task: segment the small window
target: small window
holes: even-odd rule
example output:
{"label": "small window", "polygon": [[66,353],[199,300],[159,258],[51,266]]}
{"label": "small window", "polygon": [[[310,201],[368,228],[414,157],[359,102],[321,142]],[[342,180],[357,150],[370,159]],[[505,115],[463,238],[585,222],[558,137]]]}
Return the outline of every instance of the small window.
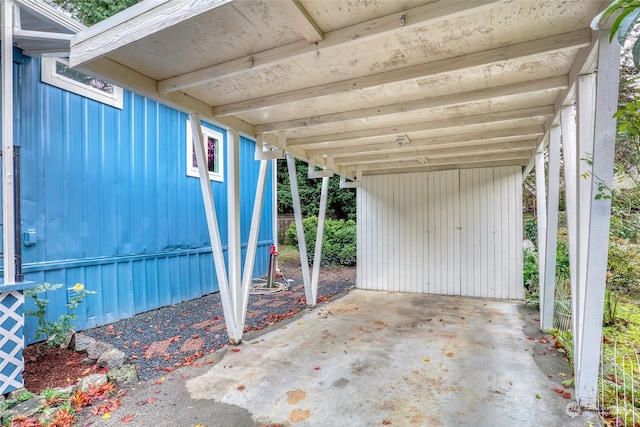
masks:
{"label": "small window", "polygon": [[[203,126],[201,126],[203,137],[207,145],[207,158],[209,174],[209,180],[223,182],[223,135],[219,132]],[[186,155],[187,163],[187,176],[199,177],[199,175],[191,128],[191,122],[187,119],[186,134],[186,143],[187,151]]]}
{"label": "small window", "polygon": [[43,82],[117,108],[122,109],[123,105],[123,89],[98,78],[77,70],[70,68],[66,59],[49,57],[42,57],[41,80]]}

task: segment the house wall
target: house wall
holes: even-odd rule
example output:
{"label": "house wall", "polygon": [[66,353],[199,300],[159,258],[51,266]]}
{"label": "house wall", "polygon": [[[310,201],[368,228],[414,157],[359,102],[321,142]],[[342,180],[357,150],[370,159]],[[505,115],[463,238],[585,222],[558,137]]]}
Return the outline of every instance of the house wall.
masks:
{"label": "house wall", "polygon": [[[19,57],[16,117],[16,143],[21,144],[22,186],[22,229],[36,229],[38,242],[32,246],[22,246],[25,279],[37,282],[62,283],[69,287],[79,281],[95,292],[78,310],[77,328],[83,329],[107,323],[152,309],[201,296],[219,290],[213,264],[203,203],[198,178],[186,176],[186,114],[126,91],[122,111],[40,82],[40,60]],[[247,243],[259,164],[253,160],[254,142],[241,137],[241,217],[242,241]],[[271,174],[269,174],[254,274],[258,276],[267,272],[268,248],[273,241]],[[226,183],[212,182],[222,241],[226,250],[227,234]],[[54,320],[66,310],[67,291],[50,292],[49,319]],[[26,343],[34,342],[35,319],[27,315],[25,330]],[[223,132],[226,153],[226,132],[213,126],[205,125]],[[28,298],[26,309],[34,307]]]}
{"label": "house wall", "polygon": [[358,265],[357,284],[359,288],[368,289],[510,299],[519,299],[524,297],[522,278],[522,175],[519,167],[499,167],[363,177],[358,193]]}

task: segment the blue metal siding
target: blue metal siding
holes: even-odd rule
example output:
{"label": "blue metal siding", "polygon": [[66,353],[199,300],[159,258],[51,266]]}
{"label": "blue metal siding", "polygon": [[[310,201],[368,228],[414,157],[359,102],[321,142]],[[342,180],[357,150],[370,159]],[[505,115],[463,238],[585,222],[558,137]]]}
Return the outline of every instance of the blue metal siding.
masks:
{"label": "blue metal siding", "polygon": [[[200,296],[217,290],[204,209],[198,179],[186,176],[186,114],[129,92],[124,92],[124,108],[120,110],[40,82],[40,61],[24,57],[24,64],[18,66],[22,77],[17,93],[20,101],[15,140],[22,145],[22,227],[36,229],[39,243],[29,247],[22,245],[25,280],[72,285],[79,281],[95,292],[79,309],[77,327],[81,329],[111,322],[131,315]],[[244,137],[240,139],[241,163],[241,229],[243,242],[247,242],[260,162],[253,161],[254,142]],[[273,242],[271,172],[267,184],[254,276],[264,275],[268,264],[268,247]],[[225,166],[225,183],[212,182],[224,250],[227,242],[227,170]],[[53,320],[66,311],[67,293],[59,290],[50,294],[49,320]],[[26,317],[25,338],[28,343],[34,342],[35,319]],[[226,130],[202,123],[224,134],[224,154],[227,152]],[[33,308],[33,302],[27,301],[26,309]]]}

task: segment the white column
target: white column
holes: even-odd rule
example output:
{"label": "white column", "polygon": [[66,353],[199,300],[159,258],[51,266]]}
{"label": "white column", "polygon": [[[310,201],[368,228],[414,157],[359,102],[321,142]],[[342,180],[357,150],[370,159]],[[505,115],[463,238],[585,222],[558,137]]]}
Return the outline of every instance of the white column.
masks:
{"label": "white column", "polygon": [[548,186],[547,197],[547,213],[545,247],[544,275],[541,279],[540,292],[541,330],[548,330],[553,328],[555,281],[556,256],[558,221],[558,209],[560,178],[560,129],[557,125],[550,129],[549,136]]}
{"label": "white column", "polygon": [[[537,231],[538,239],[538,264],[539,292],[541,292],[545,275],[546,243],[547,216],[546,201],[546,188],[545,165],[544,151],[542,152],[537,152],[535,156],[536,190]],[[545,145],[543,141],[543,147]]]}
{"label": "white column", "polygon": [[578,254],[577,241],[577,217],[578,213],[577,206],[577,161],[575,109],[573,105],[569,105],[562,108],[560,116],[562,136],[562,142],[563,164],[565,188],[565,200],[567,223],[570,279],[571,291],[572,313],[572,330],[574,330],[579,316],[576,303],[577,299],[577,284],[578,280],[577,269],[577,258]]}
{"label": "white column", "polygon": [[[586,284],[584,299],[584,307],[589,309],[589,313],[583,317],[582,344],[576,351],[580,352],[580,364],[576,370],[576,397],[581,405],[588,408],[595,408],[597,404],[597,389],[602,333],[602,322],[606,281],[611,203],[610,197],[599,197],[601,190],[597,187],[604,185],[610,188],[613,178],[614,154],[616,131],[616,121],[613,117],[617,107],[619,72],[620,48],[615,38],[609,43],[608,31],[601,31],[599,35],[598,60],[596,83],[596,91],[593,156],[590,215],[588,229]],[[588,122],[580,125],[588,126]]]}
{"label": "white column", "polygon": [[248,243],[247,248],[242,279],[242,301],[243,303],[239,325],[244,325],[246,316],[249,293],[251,284],[256,253],[260,226],[260,222],[266,185],[269,160],[261,160],[260,167],[254,203]]}
{"label": "white column", "polygon": [[292,198],[298,241],[298,245],[304,284],[307,303],[313,300],[313,295],[311,291],[311,286],[309,266],[302,217],[298,185],[295,161],[295,159],[292,155],[287,153],[286,155],[289,175]]}
{"label": "white column", "polygon": [[199,175],[204,204],[216,275],[218,282],[225,321],[229,337],[233,337],[237,336],[237,328],[233,313],[233,305],[229,293],[229,289],[228,278],[225,264],[215,206],[209,177],[209,173],[207,165],[207,146],[204,140],[200,124],[200,118],[198,114],[191,114],[190,118],[194,148],[198,165]]}
{"label": "white column", "polygon": [[229,336],[231,344],[238,344],[241,340],[243,332],[242,314],[244,298],[242,298],[241,255],[240,210],[240,175],[239,171],[240,167],[239,140],[237,132],[228,129],[227,134],[227,202],[228,224],[228,266],[230,299],[233,305],[233,314],[236,327],[235,336]]}
{"label": "white column", "polygon": [[2,107],[2,188],[3,252],[4,284],[15,283],[15,228],[14,205],[14,178],[13,155],[13,33],[13,0],[6,0],[2,2],[1,33],[0,38],[2,45],[1,53]]}
{"label": "white column", "polygon": [[315,306],[317,301],[317,293],[321,261],[323,242],[324,224],[325,220],[327,203],[329,182],[330,178],[328,177],[323,177],[322,180],[321,195],[318,219],[318,223],[317,230],[314,255],[313,272],[311,283],[311,290],[312,298],[311,300],[307,299],[307,305],[311,307]]}
{"label": "white column", "polygon": [[577,183],[576,192],[577,212],[578,212],[576,237],[577,251],[577,273],[574,304],[573,334],[574,352],[574,367],[577,390],[582,379],[578,372],[580,368],[582,351],[578,351],[582,346],[584,331],[585,303],[588,242],[588,231],[590,219],[592,178],[591,173],[591,167],[585,159],[591,158],[593,153],[594,131],[596,75],[592,73],[585,75],[579,76],[576,82],[576,109],[577,131],[576,179]]}

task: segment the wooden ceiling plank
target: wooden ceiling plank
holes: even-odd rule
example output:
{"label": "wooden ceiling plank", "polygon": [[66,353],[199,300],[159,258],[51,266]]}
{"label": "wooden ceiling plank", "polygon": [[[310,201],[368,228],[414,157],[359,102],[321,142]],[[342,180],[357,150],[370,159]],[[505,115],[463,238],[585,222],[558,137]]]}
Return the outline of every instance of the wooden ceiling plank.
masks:
{"label": "wooden ceiling plank", "polygon": [[323,40],[324,34],[305,9],[299,0],[283,0],[272,3],[286,14],[296,31],[298,31],[300,35],[304,37],[307,42],[314,43]]}
{"label": "wooden ceiling plank", "polygon": [[297,128],[304,128],[316,125],[322,125],[340,122],[397,114],[426,109],[449,106],[516,95],[522,95],[549,90],[563,89],[568,86],[568,80],[566,75],[547,78],[479,89],[465,92],[455,93],[429,98],[388,105],[369,107],[357,110],[345,111],[340,111],[330,114],[302,118],[259,125],[254,126],[256,133],[264,133]]}
{"label": "wooden ceiling plank", "polygon": [[405,150],[401,152],[386,154],[367,155],[367,152],[357,156],[334,159],[341,165],[351,165],[375,163],[406,159],[414,159],[418,157],[424,157],[428,159],[448,158],[454,156],[474,156],[492,153],[498,153],[520,151],[529,151],[535,149],[536,140],[530,139],[529,140],[513,142],[490,143],[482,145],[464,146],[454,148],[438,149],[430,149],[427,147],[417,150]]}
{"label": "wooden ceiling plank", "polygon": [[393,161],[377,164],[363,164],[363,172],[379,169],[399,168],[419,166],[422,164],[430,166],[436,165],[469,164],[495,161],[513,160],[517,161],[524,160],[529,160],[534,153],[534,150],[510,153],[494,154],[466,157],[462,156],[431,160],[427,159],[420,161],[416,159],[404,161]]}
{"label": "wooden ceiling plank", "polygon": [[342,45],[358,43],[387,35],[391,32],[405,31],[412,28],[472,14],[494,7],[499,0],[463,0],[455,2],[447,1],[440,1],[382,17],[348,27],[325,33],[323,40],[312,44],[304,40],[253,54],[163,80],[158,82],[159,92],[164,93],[181,90],[235,76],[246,72],[262,69],[310,53],[321,55],[323,50]]}
{"label": "wooden ceiling plank", "polygon": [[[439,137],[435,137],[413,140],[407,147],[408,150],[425,147],[442,148],[451,148],[463,145],[480,144],[491,142],[498,142],[533,139],[544,133],[544,127],[541,125],[521,128],[507,129],[501,129],[497,130]],[[345,146],[329,149],[311,150],[307,150],[307,154],[310,156],[332,155],[337,161],[342,156],[350,156],[356,153],[361,153],[372,152],[379,153],[397,150],[398,148],[394,140],[390,142],[356,146]]]}
{"label": "wooden ceiling plank", "polygon": [[185,1],[155,0],[156,1],[141,2],[85,30],[73,37],[71,42],[72,52],[70,59],[70,66],[75,67],[98,59],[106,56],[118,49],[197,16],[210,10],[218,8],[232,0]]}
{"label": "wooden ceiling plank", "polygon": [[[365,176],[384,175],[405,173],[422,172],[427,172],[447,170],[451,170],[493,167],[514,166],[524,166],[523,161],[521,160],[505,160],[507,161],[486,162],[446,165],[441,165],[433,166],[423,165],[403,168],[399,169],[381,169],[368,171],[363,169],[362,175]],[[353,171],[346,171],[345,174],[354,173]]]}
{"label": "wooden ceiling plank", "polygon": [[581,48],[590,45],[592,32],[588,29],[577,31],[475,53],[376,74],[292,91],[214,107],[214,114],[218,116],[231,115],[289,102],[300,101],[341,93],[345,93],[383,85],[414,80],[452,71],[476,67],[544,53],[552,53]]}
{"label": "wooden ceiling plank", "polygon": [[308,137],[287,139],[287,147],[312,144],[351,141],[357,139],[370,138],[391,135],[403,134],[451,128],[462,128],[468,126],[496,123],[503,123],[525,119],[542,118],[553,115],[555,111],[553,105],[542,106],[492,113],[485,113],[451,119],[429,121],[379,128],[323,135],[312,136]]}

